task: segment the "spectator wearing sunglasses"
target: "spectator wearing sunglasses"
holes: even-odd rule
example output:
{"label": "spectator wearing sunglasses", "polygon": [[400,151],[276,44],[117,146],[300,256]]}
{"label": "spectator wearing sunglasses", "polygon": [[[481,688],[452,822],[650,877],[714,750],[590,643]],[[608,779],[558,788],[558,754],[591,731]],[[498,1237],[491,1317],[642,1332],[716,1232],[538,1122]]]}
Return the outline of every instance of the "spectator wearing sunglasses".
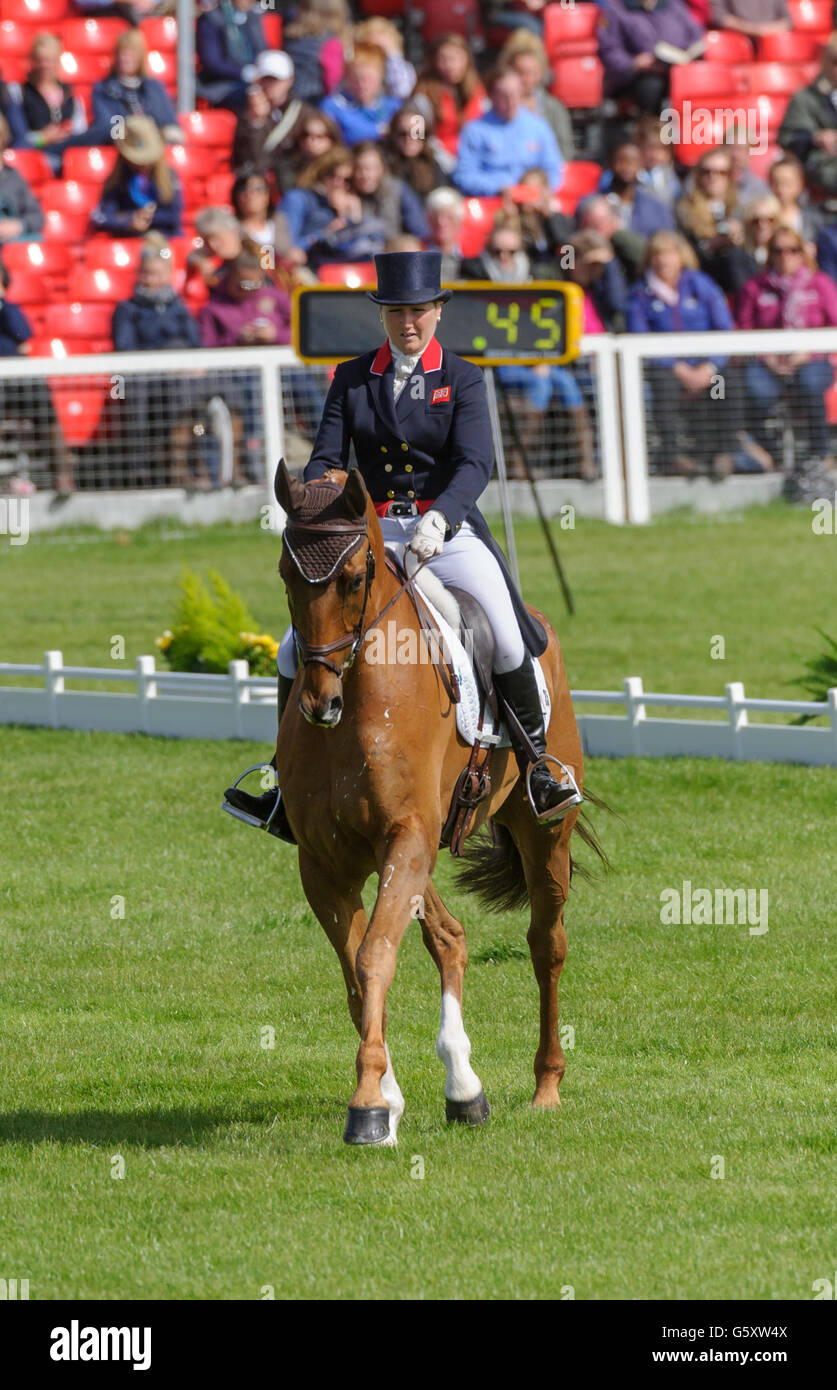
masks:
{"label": "spectator wearing sunglasses", "polygon": [[[739,328],[775,331],[837,326],[837,285],[808,256],[802,236],[792,229],[781,226],[772,235],[768,248],[767,268],[745,284],[739,295],[736,319]],[[801,431],[807,434],[812,455],[822,461],[828,457],[828,438],[824,395],[834,380],[834,371],[826,356],[796,351],[788,353],[771,353],[747,363],[745,370],[746,391],[758,419],[757,438],[765,446],[764,427],[769,411],[786,396],[800,419]]]}
{"label": "spectator wearing sunglasses", "polygon": [[383,146],[385,151],[390,173],[405,183],[422,199],[435,189],[447,184],[448,180],[435,154],[432,141],[432,116],[426,115],[414,105],[406,104],[396,113]]}
{"label": "spectator wearing sunglasses", "polygon": [[313,162],[300,177],[298,187],[287,192],[277,219],[277,245],[294,265],[307,265],[314,271],[322,264],[365,261],[384,248],[387,236],[383,221],[364,212],[360,195],[351,185],[354,170],[352,153],[341,147],[332,150]]}

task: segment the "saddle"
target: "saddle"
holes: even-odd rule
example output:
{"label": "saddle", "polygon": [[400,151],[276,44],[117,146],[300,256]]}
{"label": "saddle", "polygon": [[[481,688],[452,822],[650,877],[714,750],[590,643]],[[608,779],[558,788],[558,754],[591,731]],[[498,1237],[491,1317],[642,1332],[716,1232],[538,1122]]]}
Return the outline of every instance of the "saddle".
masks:
{"label": "saddle", "polygon": [[[482,732],[487,708],[494,715],[495,727],[499,726],[499,699],[493,683],[494,639],[490,624],[483,608],[473,596],[453,586],[444,586],[444,592],[455,600],[459,615],[446,613],[458,635],[472,663],[480,694],[480,714],[476,737],[472,745],[469,759],[456,781],[447,815],[440,837],[440,848],[448,847],[453,857],[460,857],[477,808],[491,794],[490,763],[493,748],[499,741],[499,735]],[[420,580],[427,580],[428,571],[424,571],[409,589],[419,617],[430,624],[432,631],[441,637],[435,618],[424,601]],[[387,561],[400,579],[406,578],[406,572],[399,553],[387,548]],[[456,693],[448,692],[455,704],[459,701],[458,683],[451,667],[447,669]],[[441,583],[431,573],[430,577],[442,588]],[[419,603],[425,612],[419,612]]]}

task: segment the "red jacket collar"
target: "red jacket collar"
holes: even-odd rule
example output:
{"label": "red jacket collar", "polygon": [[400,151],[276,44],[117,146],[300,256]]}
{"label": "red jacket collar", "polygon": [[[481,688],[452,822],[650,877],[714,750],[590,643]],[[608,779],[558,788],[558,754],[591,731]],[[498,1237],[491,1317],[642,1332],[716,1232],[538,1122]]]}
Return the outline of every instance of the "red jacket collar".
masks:
{"label": "red jacket collar", "polygon": [[[420,359],[425,374],[440,370],[442,365],[442,348],[435,336],[429,342]],[[370,372],[376,375],[382,375],[393,360],[389,341],[387,338],[378,350],[371,365]]]}

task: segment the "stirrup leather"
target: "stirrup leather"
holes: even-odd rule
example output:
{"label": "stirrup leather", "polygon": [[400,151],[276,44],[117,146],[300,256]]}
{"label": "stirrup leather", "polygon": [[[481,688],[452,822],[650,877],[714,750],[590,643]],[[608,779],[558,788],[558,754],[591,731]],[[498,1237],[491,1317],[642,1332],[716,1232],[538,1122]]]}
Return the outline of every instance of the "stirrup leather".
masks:
{"label": "stirrup leather", "polygon": [[[281,789],[277,784],[274,804],[267,819],[263,821],[243,810],[230,804],[225,797],[222,803],[222,809],[247,824],[265,830],[269,830],[281,802]],[[246,769],[233,783],[232,790],[236,790],[243,779],[255,771],[263,771],[272,765],[268,763],[261,762]]]}
{"label": "stirrup leather", "polygon": [[[583,803],[583,797],[573,773],[568,766],[555,756],[545,753],[538,758],[537,762],[529,763],[526,770],[525,785],[526,793],[532,812],[539,824],[546,826],[559,822],[574,807]],[[531,776],[535,767],[548,762],[555,763],[564,773],[563,786],[568,782],[572,786],[573,794],[565,798],[558,806],[539,813],[535,804],[531,789]]]}

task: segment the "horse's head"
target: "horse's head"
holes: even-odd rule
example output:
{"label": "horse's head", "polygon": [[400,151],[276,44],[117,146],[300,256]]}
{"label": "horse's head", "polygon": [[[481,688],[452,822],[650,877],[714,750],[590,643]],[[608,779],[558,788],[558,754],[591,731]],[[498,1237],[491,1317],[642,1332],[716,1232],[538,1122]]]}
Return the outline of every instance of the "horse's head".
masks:
{"label": "horse's head", "polygon": [[279,572],[284,582],[299,656],[304,668],[299,707],[308,722],[332,728],[340,722],[343,706],[342,678],[359,650],[365,622],[375,615],[369,605],[375,574],[375,514],[359,471],[333,469],[316,481],[306,485],[291,477],[282,459],[275,474],[274,489],[277,500],[287,514]]}

